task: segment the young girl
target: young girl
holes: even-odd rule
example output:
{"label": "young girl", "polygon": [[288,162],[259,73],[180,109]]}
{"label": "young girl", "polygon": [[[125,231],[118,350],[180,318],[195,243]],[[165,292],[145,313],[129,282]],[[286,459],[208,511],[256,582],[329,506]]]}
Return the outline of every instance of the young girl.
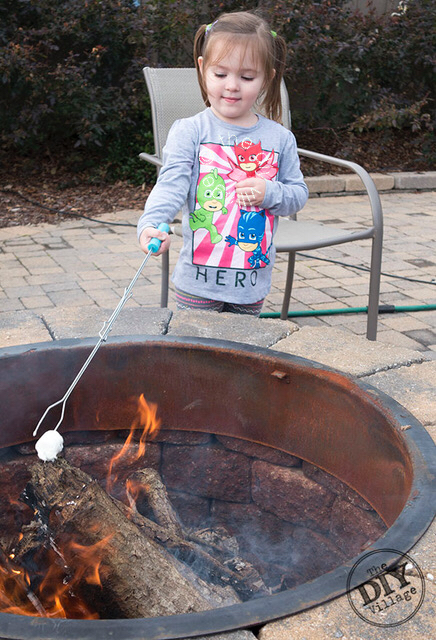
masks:
{"label": "young girl", "polygon": [[[269,28],[263,19],[249,12],[222,14],[214,23],[200,27],[195,37],[194,56],[201,92],[207,108],[195,116],[175,122],[170,130],[163,153],[163,166],[156,184],[147,200],[144,212],[138,223],[138,235],[142,249],[146,251],[150,238],[157,237],[163,242],[157,255],[169,249],[170,238],[156,228],[162,222],[170,223],[182,208],[183,245],[173,276],[178,308],[215,310],[259,315],[265,297],[270,289],[275,252],[273,240],[279,216],[290,216],[300,210],[307,201],[308,193],[299,165],[295,137],[279,123],[281,115],[280,86],[285,66],[286,45],[283,39]],[[256,107],[268,116],[260,115]]]}

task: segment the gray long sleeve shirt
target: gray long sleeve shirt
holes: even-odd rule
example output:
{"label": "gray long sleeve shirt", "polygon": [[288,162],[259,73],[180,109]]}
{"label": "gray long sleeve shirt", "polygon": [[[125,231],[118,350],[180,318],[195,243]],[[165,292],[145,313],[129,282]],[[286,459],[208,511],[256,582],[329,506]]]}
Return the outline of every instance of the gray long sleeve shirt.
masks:
{"label": "gray long sleeve shirt", "polygon": [[[268,294],[271,284],[271,274],[275,256],[273,240],[279,216],[294,216],[306,203],[309,194],[300,169],[295,138],[291,132],[279,124],[260,115],[256,124],[249,128],[237,126],[222,121],[208,108],[193,117],[176,121],[171,128],[163,152],[163,165],[157,182],[146,201],[144,212],[138,222],[138,238],[146,227],[156,227],[162,222],[171,223],[181,209],[182,215],[183,245],[172,279],[178,289],[201,297],[242,304],[258,302]],[[251,176],[266,179],[266,191],[261,207],[238,207],[235,184]]]}

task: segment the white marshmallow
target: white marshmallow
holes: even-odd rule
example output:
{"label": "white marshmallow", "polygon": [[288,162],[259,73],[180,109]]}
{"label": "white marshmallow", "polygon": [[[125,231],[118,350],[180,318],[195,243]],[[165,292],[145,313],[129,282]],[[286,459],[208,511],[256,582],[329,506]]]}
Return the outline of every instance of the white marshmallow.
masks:
{"label": "white marshmallow", "polygon": [[51,461],[55,460],[57,456],[63,449],[63,445],[64,443],[63,438],[59,432],[55,430],[49,430],[44,433],[35,444],[35,448],[40,459],[44,461]]}

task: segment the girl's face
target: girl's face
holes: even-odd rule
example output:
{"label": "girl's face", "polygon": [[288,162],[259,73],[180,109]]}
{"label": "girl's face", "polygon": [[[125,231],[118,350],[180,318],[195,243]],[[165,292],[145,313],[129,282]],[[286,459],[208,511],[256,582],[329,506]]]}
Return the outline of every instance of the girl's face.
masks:
{"label": "girl's face", "polygon": [[199,67],[203,77],[212,111],[219,118],[225,122],[245,127],[253,126],[257,121],[257,117],[251,110],[264,84],[264,73],[255,59],[250,47],[236,45],[226,53],[218,51],[221,55],[217,56],[204,70],[203,57],[198,58]]}

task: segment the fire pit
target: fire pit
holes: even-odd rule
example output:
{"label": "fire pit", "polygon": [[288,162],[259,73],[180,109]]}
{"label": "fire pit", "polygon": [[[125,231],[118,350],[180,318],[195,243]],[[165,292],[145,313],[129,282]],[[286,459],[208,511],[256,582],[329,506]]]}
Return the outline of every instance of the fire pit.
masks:
{"label": "fire pit", "polygon": [[[367,546],[363,545],[365,551],[387,548],[407,552],[427,529],[433,516],[430,497],[431,469],[435,463],[434,445],[423,427],[402,407],[390,398],[364,383],[357,382],[313,362],[263,349],[219,341],[133,337],[112,339],[105,345],[69,400],[61,431],[74,439],[74,431],[108,433],[129,427],[133,419],[132,399],[144,395],[148,401],[156,404],[166,434],[212,434],[221,448],[232,449],[251,458],[251,472],[261,484],[261,471],[267,464],[261,448],[273,455],[302,461],[302,470],[313,470],[313,477],[326,472],[356,492],[386,525],[387,531]],[[263,596],[238,604],[203,612],[152,618],[97,620],[50,619],[0,613],[0,637],[9,640],[105,639],[112,636],[127,640],[185,638],[255,626],[308,608],[345,592],[347,576],[359,556],[354,551],[345,561],[328,572],[269,596]],[[45,408],[63,394],[93,346],[93,341],[83,340],[31,345],[0,350],[0,395],[2,410],[2,428],[0,432],[0,454],[30,442],[33,429]],[[183,480],[186,469],[182,467],[178,473]]]}

